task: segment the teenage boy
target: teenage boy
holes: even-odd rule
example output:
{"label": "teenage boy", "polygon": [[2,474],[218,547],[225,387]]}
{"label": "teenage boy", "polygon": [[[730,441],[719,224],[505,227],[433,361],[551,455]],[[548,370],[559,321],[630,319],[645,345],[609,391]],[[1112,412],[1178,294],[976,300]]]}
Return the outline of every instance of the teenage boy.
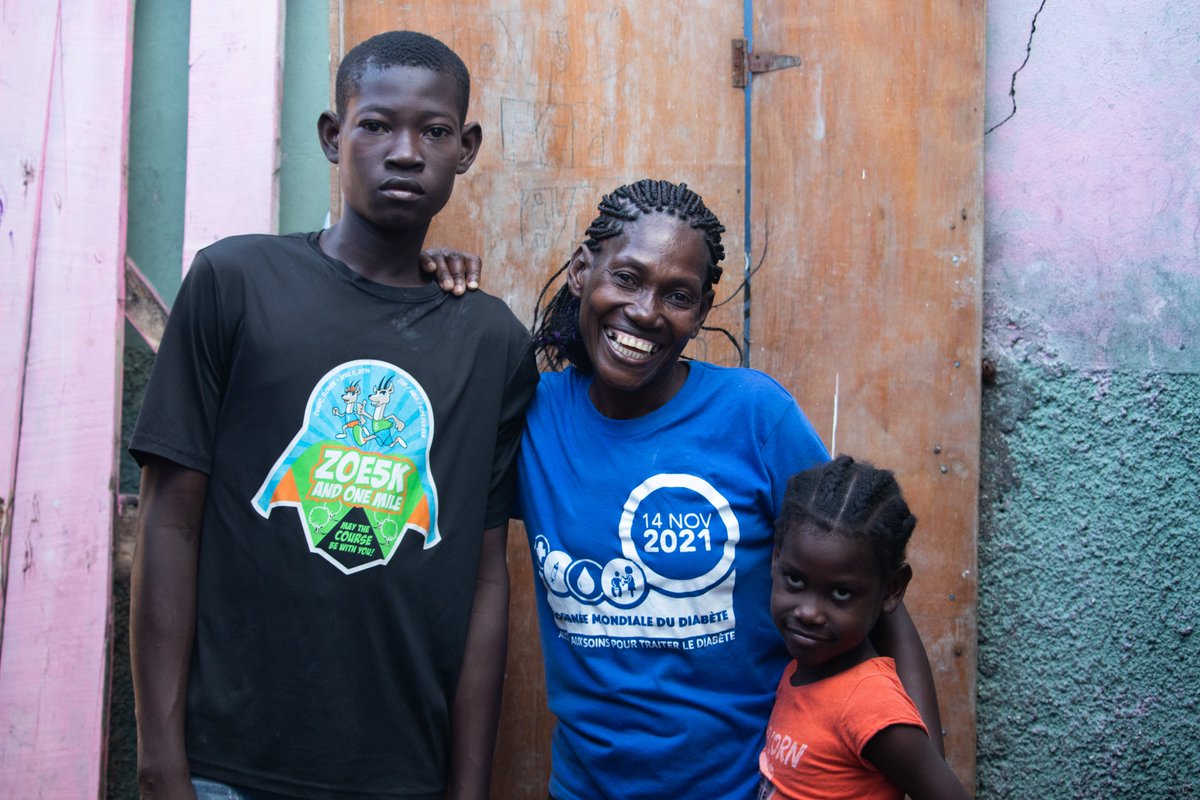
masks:
{"label": "teenage boy", "polygon": [[130,449],[142,466],[141,515],[132,586],[131,635],[138,732],[139,779],[143,797],[202,797],[212,789],[222,797],[383,798],[486,797],[505,658],[508,593],[505,534],[523,411],[538,379],[525,330],[501,301],[476,291],[458,298],[444,292],[417,264],[428,226],[450,197],[455,177],[470,168],[481,142],[481,126],[465,122],[470,80],[462,61],[439,41],[410,31],[372,37],[346,55],[336,78],[336,112],[323,112],[317,125],[322,148],[337,168],[343,201],[341,221],[320,232],[285,236],[239,236],[218,242],[198,253],[173,309]]}

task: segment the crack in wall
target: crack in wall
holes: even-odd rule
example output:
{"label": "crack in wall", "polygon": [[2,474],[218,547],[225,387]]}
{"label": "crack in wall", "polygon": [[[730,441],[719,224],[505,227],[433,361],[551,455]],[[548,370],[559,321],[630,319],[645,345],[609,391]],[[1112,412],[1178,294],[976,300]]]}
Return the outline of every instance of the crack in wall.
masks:
{"label": "crack in wall", "polygon": [[1016,96],[1016,82],[1018,74],[1023,70],[1030,60],[1033,38],[1036,31],[1036,25],[1038,17],[1044,9],[1047,0],[1042,0],[1031,21],[1031,29],[1026,48],[1026,54],[1022,63],[1012,74],[1009,95],[1012,101],[1012,110],[1004,119],[987,129],[984,133],[985,137],[1015,116],[1017,109]]}

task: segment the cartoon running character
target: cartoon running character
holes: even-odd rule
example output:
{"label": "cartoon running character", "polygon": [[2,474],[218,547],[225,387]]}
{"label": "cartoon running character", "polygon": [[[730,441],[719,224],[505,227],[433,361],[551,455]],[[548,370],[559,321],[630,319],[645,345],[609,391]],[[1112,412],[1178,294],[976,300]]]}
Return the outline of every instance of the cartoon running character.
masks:
{"label": "cartoon running character", "polygon": [[374,407],[368,417],[367,413],[362,414],[365,430],[360,444],[375,439],[384,447],[391,447],[397,443],[403,448],[407,448],[407,442],[398,434],[406,425],[394,415],[385,415],[385,411],[394,391],[393,376],[389,375],[376,386],[368,397],[368,402]]}
{"label": "cartoon running character", "polygon": [[[354,428],[361,425],[364,407],[362,403],[358,402],[360,395],[359,381],[347,384],[341,397],[342,401],[346,403],[345,411],[336,406],[332,407],[332,412],[335,417],[345,417],[346,420],[342,427],[342,431],[334,438],[343,439],[354,432]],[[359,436],[352,437],[357,441]]]}

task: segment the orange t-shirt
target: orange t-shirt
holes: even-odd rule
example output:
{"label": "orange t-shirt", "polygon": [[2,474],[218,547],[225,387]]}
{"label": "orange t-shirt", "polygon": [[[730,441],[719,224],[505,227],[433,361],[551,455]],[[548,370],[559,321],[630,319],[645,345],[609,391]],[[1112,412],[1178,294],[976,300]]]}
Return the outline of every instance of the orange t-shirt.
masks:
{"label": "orange t-shirt", "polygon": [[778,686],[764,748],[758,760],[764,780],[760,798],[784,800],[900,800],[904,795],[861,755],[864,747],[880,730],[895,724],[913,725],[927,732],[915,705],[902,688],[892,658],[877,657],[824,680],[799,687],[789,683],[797,667],[795,660],[788,665]]}

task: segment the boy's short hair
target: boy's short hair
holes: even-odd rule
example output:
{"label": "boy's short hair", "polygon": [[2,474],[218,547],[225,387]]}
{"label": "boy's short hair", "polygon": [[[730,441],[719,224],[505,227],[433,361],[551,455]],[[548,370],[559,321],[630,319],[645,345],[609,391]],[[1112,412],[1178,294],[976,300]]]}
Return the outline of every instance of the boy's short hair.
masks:
{"label": "boy's short hair", "polygon": [[350,100],[357,92],[362,76],[370,69],[385,69],[395,66],[421,67],[452,76],[458,87],[460,121],[465,121],[470,96],[470,76],[464,62],[448,47],[436,38],[415,31],[391,31],[374,36],[358,44],[347,53],[338,68],[335,83],[335,108],[339,117],[343,116]]}

